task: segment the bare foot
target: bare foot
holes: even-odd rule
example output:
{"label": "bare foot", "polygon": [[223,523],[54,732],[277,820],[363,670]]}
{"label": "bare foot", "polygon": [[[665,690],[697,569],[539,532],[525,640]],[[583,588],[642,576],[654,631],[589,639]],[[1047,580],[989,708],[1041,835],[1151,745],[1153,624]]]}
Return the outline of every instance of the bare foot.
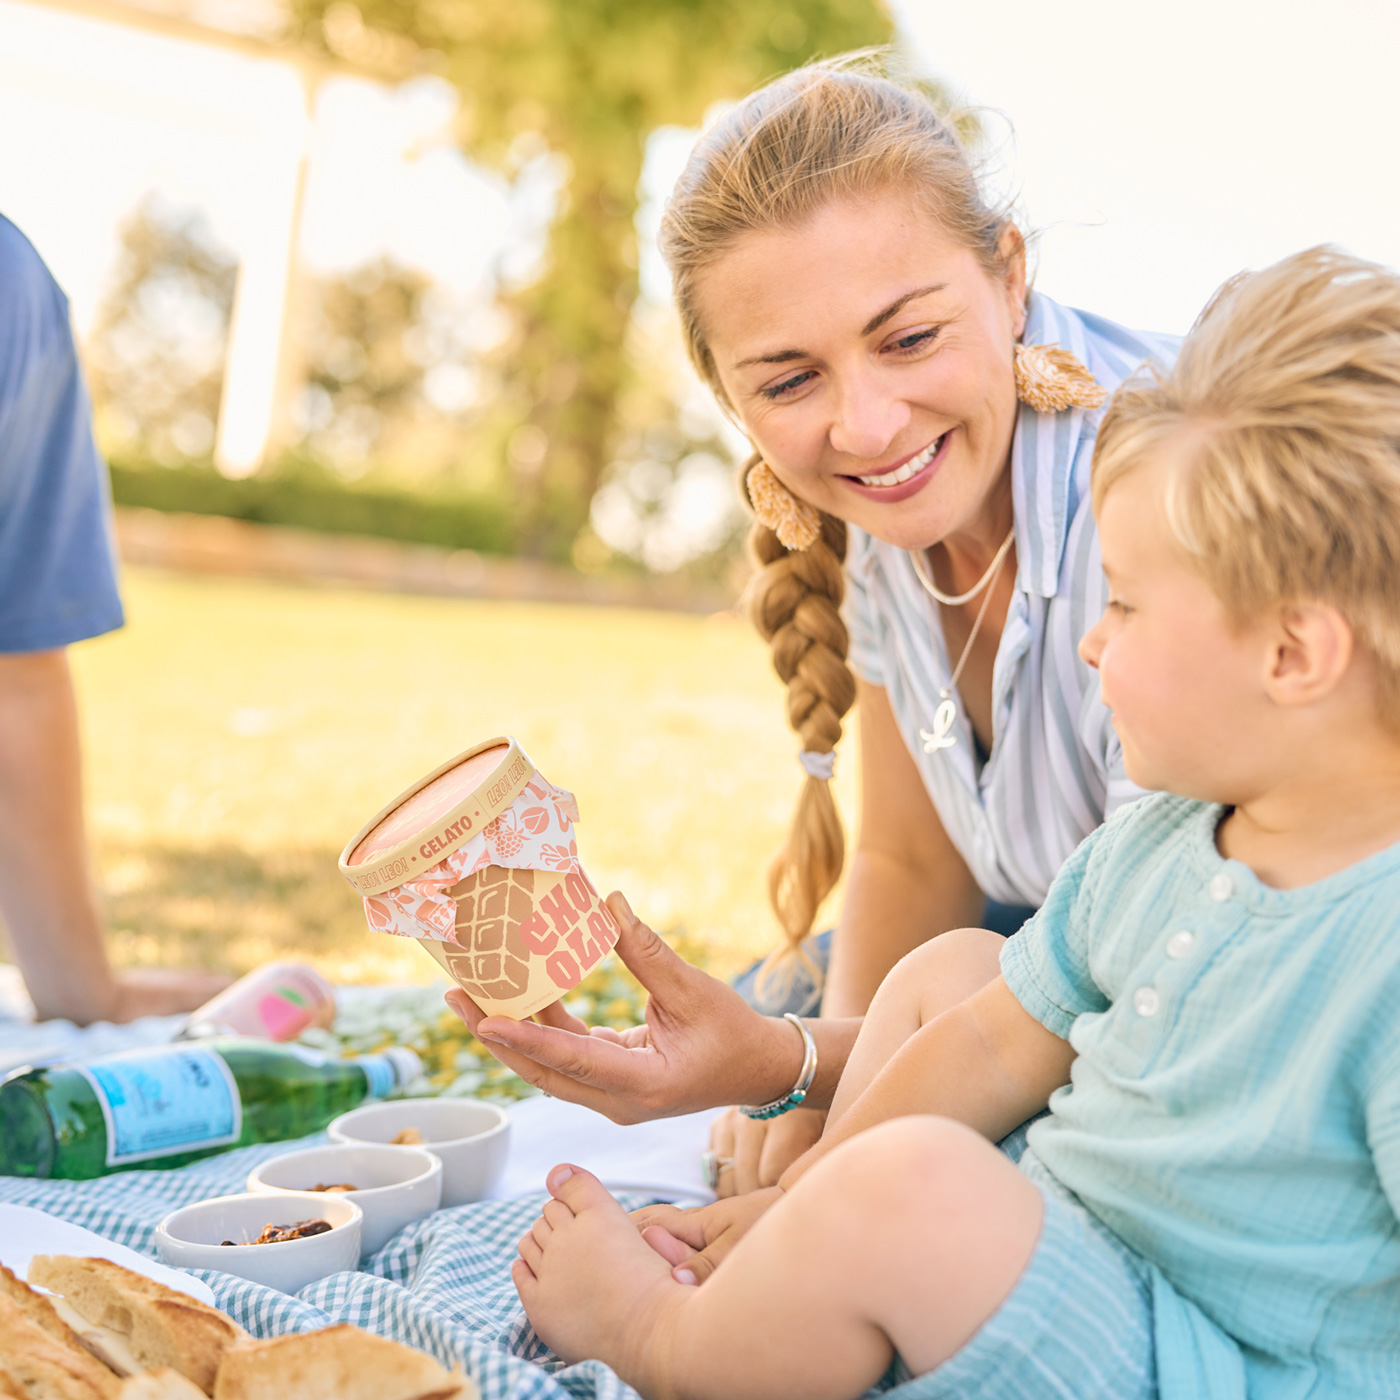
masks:
{"label": "bare foot", "polygon": [[669,1387],[647,1383],[657,1374],[657,1361],[667,1353],[666,1337],[684,1300],[696,1291],[673,1281],[667,1261],[645,1242],[623,1209],[594,1175],[576,1167],[561,1165],[553,1168],[546,1183],[554,1199],[546,1203],[542,1215],[520,1242],[511,1272],[524,1307],[537,1334],[564,1360],[602,1359],[623,1378],[648,1395]]}

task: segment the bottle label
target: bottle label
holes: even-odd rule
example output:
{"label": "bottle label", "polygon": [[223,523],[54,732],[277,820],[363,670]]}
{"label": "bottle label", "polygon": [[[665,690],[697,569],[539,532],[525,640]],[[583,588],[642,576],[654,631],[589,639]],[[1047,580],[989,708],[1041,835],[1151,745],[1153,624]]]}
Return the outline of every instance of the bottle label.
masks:
{"label": "bottle label", "polygon": [[366,1055],[357,1057],[351,1061],[364,1071],[367,1081],[367,1100],[385,1099],[395,1089],[397,1080],[397,1075],[391,1059],[384,1055]]}
{"label": "bottle label", "polygon": [[170,1155],[237,1143],[242,1131],[242,1105],[238,1087],[226,1062],[213,1051],[184,1046],[137,1051],[106,1057],[95,1063],[77,1067],[91,1085],[102,1109],[107,1131],[106,1166],[116,1167]]}

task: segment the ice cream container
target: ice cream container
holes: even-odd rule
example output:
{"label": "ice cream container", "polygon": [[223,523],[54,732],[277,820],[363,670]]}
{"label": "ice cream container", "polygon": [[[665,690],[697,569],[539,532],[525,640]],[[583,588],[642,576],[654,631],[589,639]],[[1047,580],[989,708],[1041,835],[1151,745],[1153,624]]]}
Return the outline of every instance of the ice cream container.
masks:
{"label": "ice cream container", "polygon": [[264,965],[245,975],[190,1015],[181,1038],[233,1034],[289,1042],[311,1027],[329,1028],[336,1011],[333,987],[311,967],[296,962],[276,962]]}
{"label": "ice cream container", "polygon": [[340,872],[361,893],[371,929],[416,939],[485,1013],[523,1019],[545,1008],[579,984],[615,945],[620,930],[579,863],[574,828],[579,816],[573,795],[547,782],[514,739],[499,736],[457,755],[395,799],[353,836],[339,857]]}

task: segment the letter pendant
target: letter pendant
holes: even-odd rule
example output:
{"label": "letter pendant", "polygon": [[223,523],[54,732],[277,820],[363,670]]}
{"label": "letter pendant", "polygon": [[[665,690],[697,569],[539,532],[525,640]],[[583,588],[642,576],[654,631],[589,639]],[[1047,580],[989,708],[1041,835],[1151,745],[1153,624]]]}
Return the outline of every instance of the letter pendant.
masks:
{"label": "letter pendant", "polygon": [[932,731],[920,729],[919,736],[923,743],[924,753],[929,754],[955,746],[957,738],[950,733],[956,717],[956,707],[947,690],[941,692],[943,698],[934,715]]}

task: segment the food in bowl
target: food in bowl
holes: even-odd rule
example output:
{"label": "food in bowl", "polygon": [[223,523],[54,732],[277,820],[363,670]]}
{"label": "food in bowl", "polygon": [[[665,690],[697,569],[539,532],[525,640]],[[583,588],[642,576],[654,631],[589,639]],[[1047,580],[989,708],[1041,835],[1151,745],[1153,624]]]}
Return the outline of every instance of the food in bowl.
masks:
{"label": "food in bowl", "polygon": [[221,1242],[221,1246],[244,1246],[283,1243],[289,1240],[307,1238],[328,1232],[334,1227],[325,1219],[309,1219],[291,1224],[278,1225],[269,1223],[265,1225],[256,1239],[241,1241],[225,1240]]}

